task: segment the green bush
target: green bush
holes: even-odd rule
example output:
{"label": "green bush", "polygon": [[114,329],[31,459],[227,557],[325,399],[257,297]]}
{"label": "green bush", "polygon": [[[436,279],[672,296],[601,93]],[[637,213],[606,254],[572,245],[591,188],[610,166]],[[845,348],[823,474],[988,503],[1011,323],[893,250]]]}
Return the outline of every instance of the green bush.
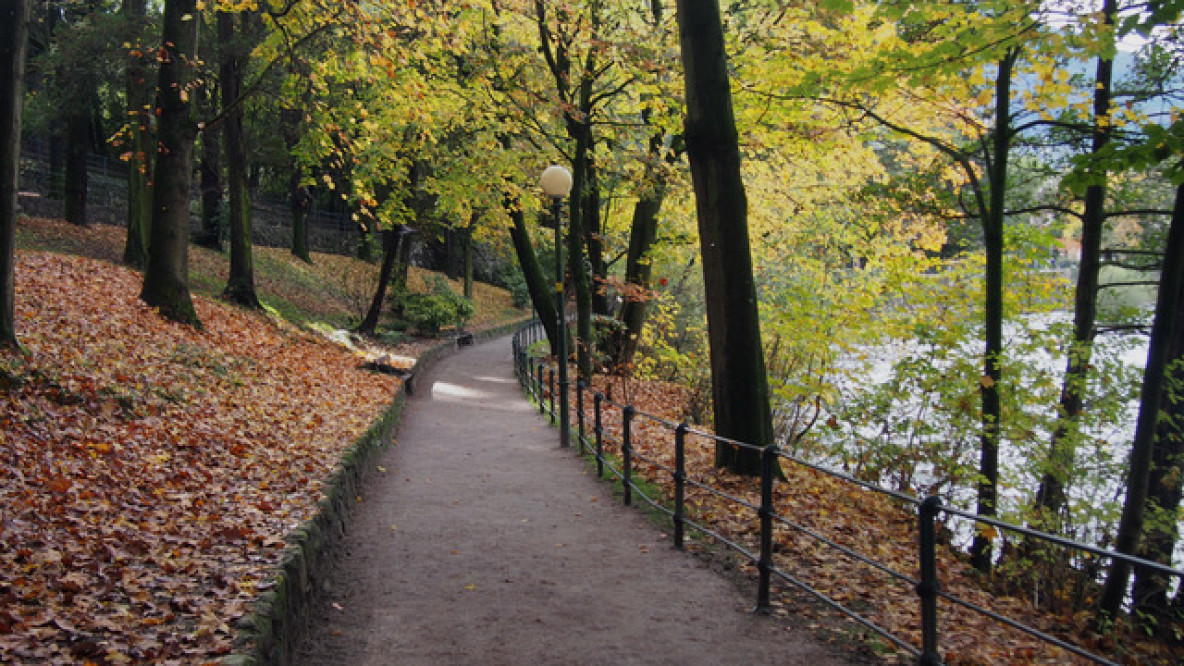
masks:
{"label": "green bush", "polygon": [[442,329],[450,325],[460,327],[473,316],[475,309],[471,300],[454,292],[445,278],[437,276],[429,280],[430,293],[411,293],[403,295],[403,314],[405,319],[422,334],[431,337],[438,337]]}

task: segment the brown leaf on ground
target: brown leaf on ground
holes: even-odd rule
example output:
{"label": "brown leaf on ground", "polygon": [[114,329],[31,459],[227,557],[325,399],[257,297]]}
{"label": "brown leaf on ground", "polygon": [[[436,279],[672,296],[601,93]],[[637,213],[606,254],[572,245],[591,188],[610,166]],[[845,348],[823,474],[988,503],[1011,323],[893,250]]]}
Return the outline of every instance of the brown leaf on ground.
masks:
{"label": "brown leaf on ground", "polygon": [[0,607],[0,640],[6,660],[21,662],[58,661],[199,663],[215,660],[230,649],[235,620],[244,614],[280,557],[284,535],[314,514],[325,481],[344,451],[375,421],[401,386],[396,378],[360,371],[354,354],[260,315],[197,297],[195,304],[205,331],[170,323],[138,300],[141,277],[132,271],[87,258],[22,251],[17,256],[15,317],[25,355],[0,355],[0,456]]}

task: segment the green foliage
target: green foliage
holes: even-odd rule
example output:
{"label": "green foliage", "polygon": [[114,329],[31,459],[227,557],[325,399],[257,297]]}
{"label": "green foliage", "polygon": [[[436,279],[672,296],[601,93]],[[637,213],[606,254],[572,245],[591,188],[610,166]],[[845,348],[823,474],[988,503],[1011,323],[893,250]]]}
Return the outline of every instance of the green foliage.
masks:
{"label": "green foliage", "polygon": [[442,329],[449,325],[454,325],[459,329],[474,314],[474,307],[471,300],[454,292],[446,279],[434,274],[429,280],[429,293],[406,293],[399,296],[404,316],[408,323],[422,334],[432,337],[438,337]]}
{"label": "green foliage", "polygon": [[521,308],[529,308],[532,304],[528,286],[520,268],[508,263],[503,265],[497,276],[496,283],[510,291],[514,307]]}

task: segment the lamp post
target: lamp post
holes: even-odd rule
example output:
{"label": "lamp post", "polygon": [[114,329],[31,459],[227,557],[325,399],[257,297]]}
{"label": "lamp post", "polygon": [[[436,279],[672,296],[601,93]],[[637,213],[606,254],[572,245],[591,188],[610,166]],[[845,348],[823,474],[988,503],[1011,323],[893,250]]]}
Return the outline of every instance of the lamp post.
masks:
{"label": "lamp post", "polygon": [[556,257],[555,280],[555,296],[557,315],[557,336],[556,347],[559,376],[558,386],[559,398],[559,408],[560,448],[566,448],[570,446],[568,418],[568,369],[566,345],[567,339],[564,294],[564,280],[561,208],[563,199],[570,193],[572,186],[572,174],[567,168],[555,164],[545,169],[540,178],[539,184],[544,192],[551,200],[551,213],[555,228],[555,247]]}

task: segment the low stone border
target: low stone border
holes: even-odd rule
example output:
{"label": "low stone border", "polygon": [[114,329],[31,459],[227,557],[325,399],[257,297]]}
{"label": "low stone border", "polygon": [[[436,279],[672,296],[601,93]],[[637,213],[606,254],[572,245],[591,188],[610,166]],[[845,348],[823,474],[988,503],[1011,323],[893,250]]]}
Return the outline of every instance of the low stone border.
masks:
{"label": "low stone border", "polygon": [[[319,503],[316,515],[303,525],[285,536],[287,543],[269,589],[261,593],[249,614],[239,620],[236,629],[235,652],[221,660],[226,666],[256,666],[285,664],[289,662],[297,644],[304,633],[308,615],[317,595],[318,583],[325,570],[333,545],[342,537],[366,475],[373,467],[378,456],[387,449],[401,420],[406,400],[405,391],[398,391],[390,405],[369,430],[347,450],[326,483],[325,498]],[[417,375],[443,356],[456,351],[456,345],[450,341],[431,348],[417,359],[411,373]],[[526,320],[518,321],[473,333],[476,343],[511,333]]]}

